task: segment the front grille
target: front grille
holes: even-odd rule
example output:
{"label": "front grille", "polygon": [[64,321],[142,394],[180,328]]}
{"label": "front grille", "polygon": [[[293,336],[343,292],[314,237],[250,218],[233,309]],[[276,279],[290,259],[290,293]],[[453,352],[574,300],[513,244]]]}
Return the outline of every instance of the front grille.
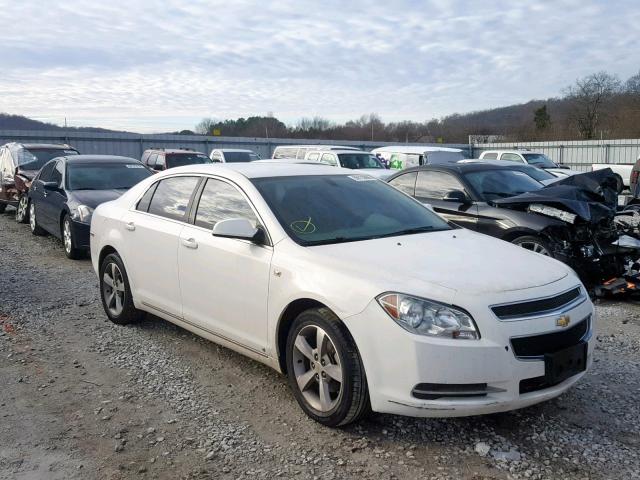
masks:
{"label": "front grille", "polygon": [[506,320],[523,317],[536,316],[540,316],[545,314],[562,308],[572,303],[581,297],[581,293],[580,286],[555,296],[542,299],[510,304],[494,306],[491,308],[495,315],[502,320]]}
{"label": "front grille", "polygon": [[577,344],[588,334],[591,317],[590,316],[568,329],[556,332],[532,336],[512,338],[511,343],[514,354],[518,357],[540,357],[549,353],[553,353]]}
{"label": "front grille", "polygon": [[540,376],[519,381],[519,393],[522,394],[528,393],[552,387],[554,385],[549,383],[546,376]]}

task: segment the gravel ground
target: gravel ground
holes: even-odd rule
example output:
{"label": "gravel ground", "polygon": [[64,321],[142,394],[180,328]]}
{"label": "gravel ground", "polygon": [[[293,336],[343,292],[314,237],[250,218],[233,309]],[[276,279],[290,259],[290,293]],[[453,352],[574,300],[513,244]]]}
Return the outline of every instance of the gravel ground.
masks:
{"label": "gravel ground", "polygon": [[416,419],[377,414],[359,424],[340,430],[325,429],[307,418],[298,407],[283,377],[263,366],[154,317],[134,326],[118,327],[107,321],[99,301],[97,281],[88,260],[72,261],[65,259],[60,242],[52,238],[31,236],[27,226],[14,223],[11,210],[0,216],[0,449],[0,478],[14,479],[227,478],[357,478],[485,479],[640,478],[640,308],[631,302],[600,302],[595,365],[577,387],[551,402],[514,412],[464,419]]}

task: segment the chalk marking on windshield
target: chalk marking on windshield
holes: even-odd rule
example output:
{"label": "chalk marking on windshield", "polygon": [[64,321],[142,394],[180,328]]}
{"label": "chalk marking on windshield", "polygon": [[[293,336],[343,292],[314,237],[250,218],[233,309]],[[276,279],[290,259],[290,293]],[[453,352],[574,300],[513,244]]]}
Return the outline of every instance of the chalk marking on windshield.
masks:
{"label": "chalk marking on windshield", "polygon": [[368,175],[350,175],[349,178],[351,178],[351,179],[359,182],[366,181],[376,181],[376,178],[374,178]]}
{"label": "chalk marking on windshield", "polygon": [[311,221],[311,216],[306,220],[301,220],[295,221],[290,224],[290,228],[297,233],[302,235],[314,233],[316,231],[316,227]]}

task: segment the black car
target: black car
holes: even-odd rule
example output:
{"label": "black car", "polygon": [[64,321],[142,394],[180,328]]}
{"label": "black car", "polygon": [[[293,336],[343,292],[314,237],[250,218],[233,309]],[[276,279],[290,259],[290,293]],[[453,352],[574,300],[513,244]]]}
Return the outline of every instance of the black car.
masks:
{"label": "black car", "polygon": [[66,256],[73,259],[81,257],[89,248],[89,236],[91,217],[94,209],[100,204],[117,198],[134,185],[153,173],[140,162],[132,158],[106,155],[77,155],[53,159],[45,164],[33,181],[29,191],[29,222],[32,233],[38,235],[49,233],[63,240]]}
{"label": "black car", "polygon": [[[389,178],[387,182],[428,205],[451,222],[460,226],[502,239],[539,253],[553,257],[571,265],[584,278],[600,278],[607,275],[605,261],[600,262],[606,253],[601,246],[608,245],[616,238],[611,208],[598,203],[593,192],[586,192],[578,186],[562,185],[568,182],[578,182],[577,176],[545,186],[527,172],[528,166],[502,166],[489,163],[471,162],[417,167],[401,171]],[[601,207],[606,214],[589,216],[589,208],[596,210]],[[594,202],[584,200],[593,194]]]}

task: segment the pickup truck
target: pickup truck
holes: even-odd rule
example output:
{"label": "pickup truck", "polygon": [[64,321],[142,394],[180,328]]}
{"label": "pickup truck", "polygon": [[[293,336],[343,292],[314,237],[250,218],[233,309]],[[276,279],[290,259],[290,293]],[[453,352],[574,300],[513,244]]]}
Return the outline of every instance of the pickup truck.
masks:
{"label": "pickup truck", "polygon": [[634,164],[592,164],[592,171],[609,168],[618,176],[618,191],[620,192],[626,188],[630,188],[630,182],[631,174]]}

